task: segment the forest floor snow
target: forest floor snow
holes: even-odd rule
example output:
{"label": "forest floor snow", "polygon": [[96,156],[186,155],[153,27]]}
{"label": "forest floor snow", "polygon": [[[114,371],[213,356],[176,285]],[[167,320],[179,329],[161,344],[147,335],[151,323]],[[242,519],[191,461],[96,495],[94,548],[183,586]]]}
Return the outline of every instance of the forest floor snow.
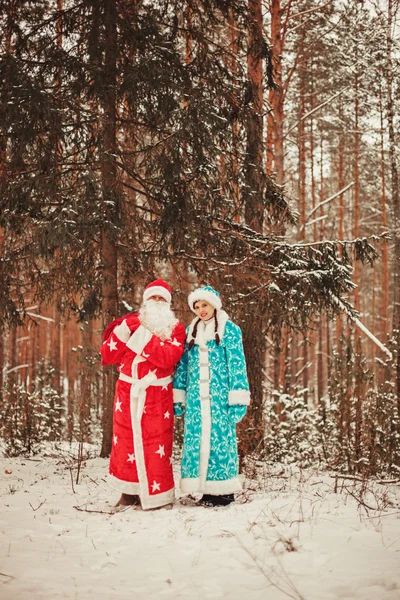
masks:
{"label": "forest floor snow", "polygon": [[230,507],[210,508],[183,504],[178,497],[173,508],[148,511],[130,507],[112,515],[112,506],[119,494],[109,489],[106,482],[107,461],[99,458],[86,458],[82,464],[77,484],[77,461],[73,453],[59,450],[37,458],[3,458],[0,476],[0,596],[1,600],[112,599],[176,599],[283,600],[289,598],[309,600],[359,599],[366,600],[400,600],[400,485],[368,481],[363,484],[350,479],[334,479],[329,473],[313,470],[265,468],[256,480],[246,480],[243,494]]}

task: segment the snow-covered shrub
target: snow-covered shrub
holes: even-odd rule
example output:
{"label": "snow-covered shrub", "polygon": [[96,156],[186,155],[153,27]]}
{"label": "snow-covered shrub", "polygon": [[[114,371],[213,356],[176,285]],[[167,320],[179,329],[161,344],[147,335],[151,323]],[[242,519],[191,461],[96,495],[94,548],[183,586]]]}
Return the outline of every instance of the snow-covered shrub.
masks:
{"label": "snow-covered shrub", "polygon": [[292,394],[275,391],[267,393],[265,404],[265,419],[264,456],[254,457],[268,462],[286,464],[297,463],[303,466],[319,463],[325,464],[328,468],[351,473],[359,473],[367,476],[398,473],[400,469],[400,440],[396,394],[393,382],[394,378],[395,361],[386,365],[381,373],[382,382],[377,382],[361,350],[360,340],[353,348],[350,340],[342,339],[332,353],[327,394],[323,397],[319,406],[310,407],[303,396],[304,390]]}
{"label": "snow-covered shrub", "polygon": [[266,427],[265,436],[265,448],[267,460],[287,464],[299,461],[305,467],[322,459],[321,431],[322,427],[322,419],[319,411],[315,409],[310,409],[305,401],[304,396],[301,392],[295,396],[280,393],[276,391],[267,398],[265,406]]}

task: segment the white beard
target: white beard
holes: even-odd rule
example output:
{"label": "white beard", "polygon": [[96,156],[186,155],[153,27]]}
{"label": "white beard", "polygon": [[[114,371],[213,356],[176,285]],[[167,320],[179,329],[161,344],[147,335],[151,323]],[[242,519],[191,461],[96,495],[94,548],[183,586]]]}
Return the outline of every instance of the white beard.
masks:
{"label": "white beard", "polygon": [[173,330],[178,321],[167,302],[158,302],[150,299],[150,300],[144,302],[139,311],[139,318],[142,325],[152,333],[164,341],[170,338]]}

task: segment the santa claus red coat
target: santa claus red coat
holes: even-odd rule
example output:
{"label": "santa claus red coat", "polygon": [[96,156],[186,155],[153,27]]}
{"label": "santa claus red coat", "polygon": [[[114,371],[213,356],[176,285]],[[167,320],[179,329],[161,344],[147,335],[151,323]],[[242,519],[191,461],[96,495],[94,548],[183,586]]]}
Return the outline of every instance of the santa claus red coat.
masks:
{"label": "santa claus red coat", "polygon": [[112,452],[110,460],[109,481],[112,487],[124,494],[139,495],[143,509],[152,509],[174,501],[174,484],[172,466],[173,424],[173,409],[172,376],[176,364],[183,354],[186,334],[184,327],[180,323],[176,324],[169,339],[164,341],[154,335],[140,323],[138,312],[108,326],[101,351],[103,365],[117,364],[119,373],[114,400]]}

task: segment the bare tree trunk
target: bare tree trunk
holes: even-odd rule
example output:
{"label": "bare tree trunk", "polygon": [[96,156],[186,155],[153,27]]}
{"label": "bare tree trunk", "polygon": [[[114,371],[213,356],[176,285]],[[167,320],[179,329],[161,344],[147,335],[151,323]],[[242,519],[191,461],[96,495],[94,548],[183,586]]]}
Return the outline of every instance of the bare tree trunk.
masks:
{"label": "bare tree trunk", "polygon": [[249,44],[247,57],[249,94],[251,110],[247,125],[247,157],[246,164],[245,215],[246,224],[256,231],[262,232],[263,224],[263,203],[262,194],[264,174],[263,167],[263,85],[262,76],[263,72],[262,51],[262,9],[261,0],[249,0],[250,21],[249,32]]}
{"label": "bare tree trunk", "polygon": [[[359,235],[359,198],[360,194],[359,177],[359,86],[358,63],[358,46],[356,43],[355,69],[354,88],[354,164],[353,173],[355,185],[354,186],[353,224],[353,238],[357,239]],[[354,305],[357,311],[360,311],[359,279],[359,262],[354,259],[354,265],[353,280],[357,287],[354,290]]]}
{"label": "bare tree trunk", "polygon": [[[263,231],[263,204],[262,191],[264,187],[263,141],[263,62],[262,58],[263,36],[262,5],[261,0],[249,0],[250,23],[249,29],[247,63],[248,71],[248,87],[250,107],[250,113],[247,125],[247,139],[245,176],[246,182],[243,193],[245,200],[245,220],[247,225],[259,233]],[[261,318],[255,320],[252,315],[244,314],[240,318],[243,331],[243,342],[247,361],[249,382],[252,398],[252,402],[246,418],[242,423],[240,430],[242,434],[247,433],[246,439],[242,437],[241,456],[257,449],[261,451],[264,433],[263,412],[263,392],[262,385],[265,362],[265,340],[262,333],[263,312],[264,308],[260,305],[254,308]]]}
{"label": "bare tree trunk", "polygon": [[[386,55],[387,101],[387,111],[389,135],[389,152],[391,176],[391,184],[393,219],[392,235],[394,242],[394,301],[393,324],[393,336],[396,341],[397,348],[400,348],[400,205],[398,171],[394,125],[394,115],[395,113],[393,95],[393,75],[392,52],[393,39],[392,38],[392,28],[395,17],[395,11],[399,5],[392,0],[388,0],[387,42]],[[400,415],[400,352],[398,349],[396,361],[396,388],[398,415]],[[400,434],[400,417],[398,420],[398,429]]]}
{"label": "bare tree trunk", "polygon": [[[388,333],[388,317],[389,295],[389,270],[388,247],[387,240],[383,239],[381,243],[382,253],[382,273],[381,290],[382,288],[380,315],[381,325],[380,329],[383,343],[386,338]],[[385,165],[384,132],[384,116],[382,94],[382,89],[380,85],[379,94],[380,122],[381,126],[381,180],[382,221],[382,226],[383,232],[387,230],[386,188]]]}
{"label": "bare tree trunk", "polygon": [[[338,189],[341,190],[344,186],[344,147],[342,130],[339,132],[338,159]],[[338,221],[338,234],[339,240],[343,240],[344,232],[343,224],[344,222],[344,194],[339,194]],[[343,318],[341,313],[337,316],[336,327],[336,346],[339,347],[340,341],[343,334]],[[342,122],[343,115],[342,100],[339,98],[339,121]],[[342,255],[342,247],[339,245],[339,251],[341,257]]]}
{"label": "bare tree trunk", "polygon": [[[305,96],[306,74],[306,60],[303,55],[303,64],[299,69],[299,114],[298,137],[299,159],[299,207],[300,219],[299,240],[303,242],[306,238],[305,226],[306,228],[306,137],[304,117],[306,110],[306,100]],[[308,356],[307,333],[306,331],[303,336],[302,353],[303,358],[302,365],[303,371],[302,376],[304,395],[304,399],[307,404],[308,398]],[[303,54],[302,47],[298,51]]]}
{"label": "bare tree trunk", "polygon": [[275,81],[278,88],[270,93],[270,101],[273,109],[274,129],[274,169],[276,173],[276,181],[279,185],[283,185],[284,181],[284,161],[283,138],[283,115],[284,95],[282,77],[283,28],[282,27],[282,13],[280,0],[271,0],[271,38],[275,77]]}
{"label": "bare tree trunk", "polygon": [[[233,110],[234,112],[232,124],[233,152],[232,163],[233,179],[232,184],[233,200],[235,208],[235,213],[234,217],[236,222],[240,222],[240,202],[239,179],[239,127],[236,113],[238,109],[238,97],[236,89],[233,92]],[[236,82],[237,72],[237,30],[232,9],[230,9],[229,25],[230,37],[230,45],[232,57],[231,62],[231,70]]]}
{"label": "bare tree trunk", "polygon": [[[104,4],[105,8],[105,37],[106,45],[104,61],[104,73],[105,89],[103,103],[101,171],[102,175],[103,199],[107,202],[105,212],[109,220],[113,222],[116,209],[117,195],[117,170],[115,161],[116,151],[116,97],[117,73],[116,69],[117,55],[117,15],[116,0],[106,0]],[[117,315],[118,292],[117,287],[117,250],[115,241],[107,230],[103,230],[101,238],[101,255],[103,271],[102,297],[102,317],[104,329]],[[103,432],[101,456],[105,457],[109,455],[111,451],[112,434],[113,400],[116,381],[115,366],[106,366],[103,371],[103,415],[102,424]]]}

